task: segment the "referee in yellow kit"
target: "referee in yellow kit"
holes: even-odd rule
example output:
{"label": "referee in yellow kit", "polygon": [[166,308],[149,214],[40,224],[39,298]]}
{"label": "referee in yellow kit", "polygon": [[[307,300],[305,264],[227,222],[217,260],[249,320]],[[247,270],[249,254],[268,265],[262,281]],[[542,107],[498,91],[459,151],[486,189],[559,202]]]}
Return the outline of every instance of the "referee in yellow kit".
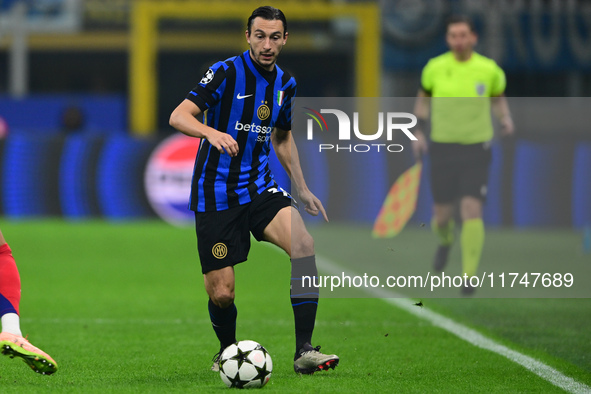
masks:
{"label": "referee in yellow kit", "polygon": [[[459,199],[460,215],[462,222],[460,239],[463,271],[468,277],[476,275],[484,242],[485,232],[482,217],[482,207],[486,198],[489,167],[491,160],[490,146],[493,135],[491,116],[491,103],[493,112],[502,124],[502,135],[513,135],[514,126],[504,93],[506,85],[505,73],[494,61],[475,52],[477,38],[472,21],[466,16],[454,16],[447,22],[446,39],[450,51],[430,60],[422,71],[421,85],[415,107],[415,113],[418,119],[417,141],[413,143],[413,150],[417,160],[430,149],[431,175],[431,185],[434,201],[432,228],[440,241],[434,260],[434,270],[441,271],[446,267],[450,248],[454,241],[454,204]],[[431,125],[430,144],[424,132],[431,111]],[[469,284],[462,289],[462,294],[469,295],[475,290]]]}

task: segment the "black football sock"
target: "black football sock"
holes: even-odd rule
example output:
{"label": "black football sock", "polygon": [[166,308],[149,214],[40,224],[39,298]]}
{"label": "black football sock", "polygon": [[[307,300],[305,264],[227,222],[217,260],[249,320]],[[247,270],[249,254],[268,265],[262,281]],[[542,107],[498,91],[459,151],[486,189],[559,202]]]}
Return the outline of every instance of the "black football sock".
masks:
{"label": "black football sock", "polygon": [[303,345],[307,343],[311,344],[312,335],[314,327],[318,303],[319,293],[319,289],[314,285],[318,283],[318,274],[315,260],[315,256],[310,256],[291,260],[291,280],[290,293],[292,306],[294,314],[296,343],[296,359],[299,351],[305,346]]}
{"label": "black football sock", "polygon": [[221,308],[214,304],[210,299],[208,303],[208,307],[212,326],[220,342],[221,349],[222,349],[236,342],[236,328],[237,308],[233,302],[228,308]]}

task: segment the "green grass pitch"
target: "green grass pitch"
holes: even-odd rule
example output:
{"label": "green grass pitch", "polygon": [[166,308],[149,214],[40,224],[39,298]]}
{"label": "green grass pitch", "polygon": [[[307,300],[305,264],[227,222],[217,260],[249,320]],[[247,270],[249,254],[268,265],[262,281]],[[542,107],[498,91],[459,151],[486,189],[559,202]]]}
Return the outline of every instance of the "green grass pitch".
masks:
{"label": "green grass pitch", "polygon": [[[54,376],[40,376],[30,371],[22,361],[0,356],[0,393],[53,392],[142,392],[223,392],[227,389],[217,374],[209,370],[217,345],[207,314],[207,297],[203,288],[193,229],[175,228],[157,221],[112,224],[100,221],[72,222],[53,220],[15,222],[2,220],[0,226],[15,255],[22,279],[21,326],[31,341],[54,357],[61,368]],[[293,372],[293,319],[289,298],[289,259],[279,250],[253,243],[249,262],[237,266],[238,339],[253,339],[265,345],[274,360],[274,372],[265,392],[323,393],[342,392],[499,392],[563,392],[558,388],[502,356],[476,347],[447,332],[378,298],[322,299],[320,305],[313,343],[342,357],[336,370],[300,377]],[[591,385],[591,303],[589,299],[423,299],[425,307],[458,321],[515,350],[535,358],[586,385]],[[509,245],[518,237],[522,242],[545,243],[562,236],[562,241],[576,245],[578,234],[569,231],[541,233],[492,231],[487,234],[487,245]],[[337,226],[322,225],[313,230],[319,249],[330,247]],[[421,242],[432,239],[410,228],[397,242]],[[497,253],[494,248],[485,250],[489,262]],[[578,256],[582,264],[591,264],[588,256]],[[432,243],[422,249],[427,256],[432,252]],[[383,241],[378,249],[387,247]]]}

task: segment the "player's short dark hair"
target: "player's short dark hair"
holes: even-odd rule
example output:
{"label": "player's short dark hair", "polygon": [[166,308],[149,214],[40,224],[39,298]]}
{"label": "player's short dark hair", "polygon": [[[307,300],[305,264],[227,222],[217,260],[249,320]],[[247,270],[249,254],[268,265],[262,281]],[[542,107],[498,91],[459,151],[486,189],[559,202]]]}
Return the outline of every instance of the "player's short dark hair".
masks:
{"label": "player's short dark hair", "polygon": [[280,10],[271,6],[261,6],[253,11],[247,22],[247,29],[249,34],[251,34],[251,28],[253,20],[257,17],[260,17],[266,20],[281,20],[283,24],[284,30],[284,36],[287,31],[287,22],[284,13]]}
{"label": "player's short dark hair", "polygon": [[476,33],[473,19],[466,15],[452,15],[452,16],[448,18],[446,25],[446,32],[449,28],[449,26],[453,24],[464,23],[468,26],[471,32]]}

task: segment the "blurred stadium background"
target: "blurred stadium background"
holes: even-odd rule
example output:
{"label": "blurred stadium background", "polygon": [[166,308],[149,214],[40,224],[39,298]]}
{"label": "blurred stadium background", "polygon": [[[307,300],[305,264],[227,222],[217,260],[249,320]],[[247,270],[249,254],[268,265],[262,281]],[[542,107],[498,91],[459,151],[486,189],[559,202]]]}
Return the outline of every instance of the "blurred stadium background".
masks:
{"label": "blurred stadium background", "polygon": [[[239,1],[27,0],[0,0],[0,128],[3,137],[0,148],[0,213],[9,219],[61,216],[70,219],[101,218],[120,220],[156,217],[154,202],[149,203],[144,180],[155,178],[165,192],[159,197],[173,209],[184,209],[174,191],[186,187],[191,175],[178,169],[192,163],[194,151],[172,149],[162,154],[154,176],[145,174],[149,158],[162,140],[174,134],[167,117],[212,62],[235,55],[247,47],[242,34],[247,16],[260,3]],[[581,0],[424,0],[340,1],[285,0],[272,3],[286,12],[291,36],[279,62],[298,79],[298,95],[305,97],[362,96],[415,97],[422,69],[428,60],[446,50],[443,34],[445,20],[451,13],[467,13],[474,18],[480,38],[477,50],[495,59],[508,74],[507,97],[560,98],[559,103],[585,108],[591,93],[591,4]],[[528,108],[530,121],[520,121],[520,111],[514,110],[518,135],[514,140],[499,142],[491,175],[491,193],[486,215],[488,224],[519,227],[544,226],[587,228],[591,223],[591,136],[588,123],[558,124],[541,117],[549,108],[537,108]],[[389,163],[374,172],[372,181],[389,185],[405,167]],[[427,221],[430,210],[429,192],[423,187],[414,221]],[[310,184],[325,183],[323,168],[309,168],[306,173]],[[384,196],[376,196],[376,211],[370,210],[356,218],[361,222],[372,222]]]}

